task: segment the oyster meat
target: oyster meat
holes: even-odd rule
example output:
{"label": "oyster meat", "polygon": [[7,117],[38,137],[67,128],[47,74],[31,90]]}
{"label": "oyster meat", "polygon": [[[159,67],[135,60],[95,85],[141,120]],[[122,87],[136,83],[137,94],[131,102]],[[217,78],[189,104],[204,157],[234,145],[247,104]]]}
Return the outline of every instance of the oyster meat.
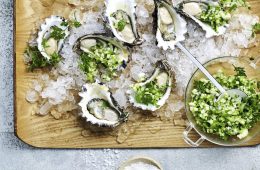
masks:
{"label": "oyster meat", "polygon": [[142,43],[143,41],[140,37],[137,30],[136,15],[136,4],[135,0],[106,0],[105,3],[106,8],[105,13],[105,21],[107,22],[108,28],[110,28],[115,37],[119,39],[121,41],[131,45],[137,45]]}
{"label": "oyster meat", "polygon": [[68,25],[62,25],[68,21],[63,18],[58,16],[51,16],[44,21],[46,22],[42,24],[40,28],[40,31],[38,32],[37,43],[38,50],[41,52],[42,56],[49,60],[50,58],[51,60],[51,56],[55,54],[55,53],[58,54],[62,47],[66,38],[70,33]]}
{"label": "oyster meat", "polygon": [[158,109],[164,105],[170,94],[172,86],[173,75],[168,65],[167,61],[163,60],[164,61],[159,61],[156,63],[156,67],[151,77],[147,78],[145,81],[134,84],[131,88],[127,93],[129,94],[129,101],[136,107],[146,110],[154,111]]}
{"label": "oyster meat", "polygon": [[[177,4],[176,8],[182,13],[190,18],[196,22],[206,33],[206,38],[209,38],[213,36],[216,36],[224,34],[228,26],[228,24],[225,24],[221,26],[217,27],[217,30],[205,22],[203,22],[200,18],[202,12],[208,10],[210,6],[212,7],[216,7],[219,5],[218,2],[211,1],[205,0],[186,0],[182,2],[178,4]],[[221,12],[220,10],[221,14],[219,14],[224,20],[228,20],[230,18],[230,14],[225,14]]]}
{"label": "oyster meat", "polygon": [[107,126],[114,127],[116,126],[127,119],[128,114],[124,113],[122,109],[121,109],[113,98],[107,86],[98,84],[96,83],[92,83],[94,84],[85,84],[83,87],[83,92],[79,93],[79,94],[82,98],[81,102],[79,104],[82,109],[82,117],[86,118],[87,122],[89,122],[92,124],[96,124],[100,126]]}
{"label": "oyster meat", "polygon": [[156,7],[156,11],[155,11],[157,23],[156,26],[157,27],[156,32],[156,37],[158,45],[158,47],[162,47],[165,50],[169,49],[167,48],[174,49],[175,45],[177,42],[185,40],[185,36],[184,36],[187,31],[186,25],[187,25],[186,21],[178,14],[171,4],[167,2],[164,0],[155,0]]}
{"label": "oyster meat", "polygon": [[74,45],[73,50],[80,55],[80,67],[82,71],[86,74],[87,78],[91,83],[100,78],[101,81],[110,81],[112,77],[117,77],[119,71],[125,68],[129,59],[129,52],[127,48],[123,46],[120,42],[115,40],[112,38],[101,35],[87,35],[78,39]]}

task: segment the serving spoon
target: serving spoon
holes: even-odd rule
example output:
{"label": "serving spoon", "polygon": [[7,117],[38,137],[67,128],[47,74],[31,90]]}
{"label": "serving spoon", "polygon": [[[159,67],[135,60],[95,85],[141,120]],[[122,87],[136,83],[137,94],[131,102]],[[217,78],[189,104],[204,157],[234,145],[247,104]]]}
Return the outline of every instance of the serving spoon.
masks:
{"label": "serving spoon", "polygon": [[221,98],[226,94],[228,94],[230,96],[237,96],[242,99],[243,98],[247,96],[244,92],[238,89],[233,89],[225,90],[216,80],[207,70],[186,48],[180,43],[179,42],[175,45],[192,61],[198,68],[216,87],[221,93],[222,94],[218,97],[217,101]]}

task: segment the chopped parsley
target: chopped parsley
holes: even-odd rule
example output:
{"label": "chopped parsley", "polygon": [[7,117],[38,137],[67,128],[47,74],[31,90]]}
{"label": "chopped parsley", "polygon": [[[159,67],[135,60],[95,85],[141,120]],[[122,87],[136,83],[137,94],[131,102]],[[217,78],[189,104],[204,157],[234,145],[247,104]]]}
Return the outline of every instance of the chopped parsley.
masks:
{"label": "chopped parsley", "polygon": [[233,65],[234,69],[234,70],[236,73],[235,77],[236,76],[247,76],[245,72],[244,68],[240,67],[237,67]]}
{"label": "chopped parsley", "polygon": [[69,23],[65,21],[64,21],[59,25],[67,27],[68,25],[69,27]]}
{"label": "chopped parsley", "polygon": [[117,10],[117,11],[111,14],[111,18],[112,16],[115,20],[113,24],[116,30],[121,31],[123,31],[126,25],[129,24],[130,24],[129,17],[127,13],[125,11],[121,10]]}
{"label": "chopped parsley", "polygon": [[253,25],[252,28],[252,34],[253,38],[256,34],[260,33],[260,23],[257,23]]}
{"label": "chopped parsley", "polygon": [[28,64],[28,70],[31,71],[35,70],[35,69],[47,67],[55,66],[60,62],[61,58],[61,56],[60,55],[56,53],[52,54],[50,60],[48,60],[44,57],[41,54],[37,47],[38,46],[32,46],[34,47],[28,46],[25,52],[25,54],[29,56],[30,58],[30,62]]}
{"label": "chopped parsley", "polygon": [[119,20],[117,23],[115,23],[114,27],[115,25],[115,27],[118,31],[122,31],[125,27],[127,23],[124,19]]}
{"label": "chopped parsley", "polygon": [[65,22],[65,21],[61,23],[61,26],[68,26],[77,28],[81,26],[82,25],[79,21],[75,20],[71,20],[67,22]]}
{"label": "chopped parsley", "polygon": [[47,45],[47,41],[49,41],[45,38],[43,38],[42,41],[42,45],[44,49],[49,47],[49,45]]}
{"label": "chopped parsley", "polygon": [[72,22],[71,26],[72,25],[76,28],[80,27],[82,24],[78,21],[75,20],[70,22]]}
{"label": "chopped parsley", "polygon": [[236,136],[239,138],[243,138],[247,136],[249,129],[253,127],[260,119],[260,94],[257,90],[257,81],[253,80],[250,80],[246,77],[244,69],[240,67],[235,67],[236,75],[232,76],[227,76],[220,72],[215,75],[214,76],[221,85],[227,89],[239,89],[245,92],[248,96],[242,99],[235,96],[224,95],[220,100],[216,101],[220,94],[218,90],[209,80],[205,79],[201,79],[194,83],[194,88],[191,95],[191,101],[189,104],[191,113],[192,113],[195,119],[197,124],[201,127],[204,132],[217,135],[224,140],[228,140],[232,136]]}
{"label": "chopped parsley", "polygon": [[157,107],[158,106],[158,102],[162,97],[164,95],[167,88],[166,86],[158,86],[158,85],[155,81],[151,81],[143,86],[141,86],[137,84],[133,86],[133,90],[135,91],[135,99],[137,103],[141,103],[147,105],[151,104]]}
{"label": "chopped parsley", "polygon": [[51,29],[50,38],[53,38],[58,41],[59,40],[64,39],[66,35],[64,30],[63,30],[57,26],[53,26]]}
{"label": "chopped parsley", "polygon": [[96,77],[101,74],[101,79],[105,81],[110,81],[112,77],[116,77],[117,75],[117,71],[119,66],[122,65],[122,61],[119,61],[118,58],[119,53],[118,48],[109,43],[102,43],[98,42],[95,46],[92,46],[89,50],[91,51],[88,53],[83,52],[80,57],[79,66],[82,71],[86,74],[86,79],[91,82],[94,82]]}
{"label": "chopped parsley", "polygon": [[61,56],[56,52],[54,52],[54,53],[50,55],[50,58],[48,62],[50,66],[54,66],[58,64],[56,63],[59,63],[61,60]]}

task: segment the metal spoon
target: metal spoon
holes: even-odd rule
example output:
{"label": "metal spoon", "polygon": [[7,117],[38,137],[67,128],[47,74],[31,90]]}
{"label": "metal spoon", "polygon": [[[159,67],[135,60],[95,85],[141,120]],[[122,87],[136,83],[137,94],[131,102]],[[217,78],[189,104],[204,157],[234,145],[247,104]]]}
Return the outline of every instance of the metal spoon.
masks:
{"label": "metal spoon", "polygon": [[247,96],[244,92],[238,89],[233,89],[225,90],[216,80],[207,70],[190,52],[180,43],[178,42],[176,45],[190,60],[194,63],[207,78],[212,82],[221,93],[217,100],[218,100],[224,96],[224,94],[227,94],[231,96],[237,96],[242,99],[243,98]]}

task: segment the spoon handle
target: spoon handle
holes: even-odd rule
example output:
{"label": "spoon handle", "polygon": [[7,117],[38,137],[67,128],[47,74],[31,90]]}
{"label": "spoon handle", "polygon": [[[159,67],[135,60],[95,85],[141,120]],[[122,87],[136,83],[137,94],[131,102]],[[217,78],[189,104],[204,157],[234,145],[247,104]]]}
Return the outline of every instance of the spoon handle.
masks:
{"label": "spoon handle", "polygon": [[206,69],[190,52],[181,44],[179,42],[175,45],[180,49],[181,49],[182,53],[183,51],[184,53],[200,70],[217,88],[221,93],[225,93],[226,91],[215,79]]}

